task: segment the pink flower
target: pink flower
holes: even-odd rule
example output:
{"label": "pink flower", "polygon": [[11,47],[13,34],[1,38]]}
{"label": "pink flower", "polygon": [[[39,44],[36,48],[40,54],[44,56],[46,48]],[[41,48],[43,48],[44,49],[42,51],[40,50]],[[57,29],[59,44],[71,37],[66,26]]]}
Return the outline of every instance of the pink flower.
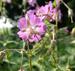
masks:
{"label": "pink flower", "polygon": [[36,14],[41,20],[45,19],[46,15],[48,12],[48,5],[44,6],[39,7],[36,11]]}
{"label": "pink flower", "polygon": [[[41,6],[41,7],[37,9],[36,14],[41,20],[46,19],[50,21],[51,22],[56,20],[56,18],[57,8],[54,8],[52,4],[52,1],[50,1],[47,5],[43,6]],[[61,14],[60,10],[58,13],[61,15]],[[59,18],[61,18],[60,15]]]}
{"label": "pink flower", "polygon": [[18,27],[20,30],[18,33],[19,37],[26,41],[33,42],[37,42],[41,40],[43,35],[45,34],[46,30],[46,26],[43,21],[42,21],[37,17],[36,16],[35,14],[34,16],[34,11],[33,10],[29,10],[26,14],[25,17],[20,18],[18,23]]}

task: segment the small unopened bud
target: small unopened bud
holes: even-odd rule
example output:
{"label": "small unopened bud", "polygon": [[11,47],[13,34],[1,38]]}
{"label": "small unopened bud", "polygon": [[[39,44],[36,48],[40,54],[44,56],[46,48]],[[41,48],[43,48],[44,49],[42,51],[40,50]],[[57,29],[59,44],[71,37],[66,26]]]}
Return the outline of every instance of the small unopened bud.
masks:
{"label": "small unopened bud", "polygon": [[69,17],[73,16],[73,10],[72,9],[68,9],[68,15]]}
{"label": "small unopened bud", "polygon": [[72,9],[68,9],[68,15],[71,19],[71,23],[73,23],[73,10]]}

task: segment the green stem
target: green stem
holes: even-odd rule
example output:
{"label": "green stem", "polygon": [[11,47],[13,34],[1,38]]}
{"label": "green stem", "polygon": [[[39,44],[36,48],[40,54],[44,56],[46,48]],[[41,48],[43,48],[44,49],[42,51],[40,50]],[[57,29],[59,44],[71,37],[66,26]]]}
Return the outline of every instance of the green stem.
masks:
{"label": "green stem", "polygon": [[32,58],[31,60],[32,54],[30,49],[30,52],[29,60],[30,66],[30,71],[32,71]]}
{"label": "green stem", "polygon": [[[53,40],[52,38],[53,42],[52,43],[54,44],[51,44],[55,46],[54,47],[52,54],[53,52],[52,57],[53,57],[55,66],[58,68],[58,60],[57,47],[56,43],[57,41],[57,35],[56,35],[58,31],[58,14],[59,16],[58,11],[57,9],[56,16],[56,24],[53,29]],[[58,4],[57,8],[59,6]],[[55,41],[55,42],[54,43],[54,41]]]}
{"label": "green stem", "polygon": [[28,51],[29,55],[29,61],[30,71],[32,71],[32,52],[30,48],[29,47],[29,42],[27,42]]}
{"label": "green stem", "polygon": [[71,17],[71,23],[73,23],[74,22],[72,16]]}
{"label": "green stem", "polygon": [[[62,0],[61,1],[67,9],[72,11],[73,10]],[[72,18],[73,14],[72,14],[70,18],[71,18],[71,23],[73,23],[73,16]],[[74,12],[70,12],[72,13]]]}
{"label": "green stem", "polygon": [[21,67],[20,67],[22,71],[23,69],[23,60],[24,56],[23,53],[24,54],[25,42],[24,40],[23,43],[23,48],[21,50],[21,56],[22,54],[21,60]]}
{"label": "green stem", "polygon": [[61,1],[65,6],[68,10],[69,9],[71,8],[62,0]]}
{"label": "green stem", "polygon": [[58,29],[58,11],[56,14],[56,28],[53,29],[57,31]]}

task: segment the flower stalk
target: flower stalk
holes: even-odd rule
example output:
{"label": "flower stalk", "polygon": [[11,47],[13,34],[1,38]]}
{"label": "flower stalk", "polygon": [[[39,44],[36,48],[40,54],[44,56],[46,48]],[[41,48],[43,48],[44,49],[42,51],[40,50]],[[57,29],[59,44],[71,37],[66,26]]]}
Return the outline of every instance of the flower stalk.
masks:
{"label": "flower stalk", "polygon": [[30,71],[32,71],[32,51],[29,47],[29,42],[27,42],[28,51],[29,61],[29,65]]}
{"label": "flower stalk", "polygon": [[25,41],[23,39],[23,48],[21,50],[21,56],[22,54],[21,61],[21,66],[20,67],[21,71],[23,71],[23,65],[24,53],[25,45]]}
{"label": "flower stalk", "polygon": [[32,71],[32,54],[31,50],[28,51],[30,52],[29,59],[30,67],[30,71]]}
{"label": "flower stalk", "polygon": [[73,23],[73,10],[62,0],[61,1],[68,10],[68,14],[71,19],[71,23]]}

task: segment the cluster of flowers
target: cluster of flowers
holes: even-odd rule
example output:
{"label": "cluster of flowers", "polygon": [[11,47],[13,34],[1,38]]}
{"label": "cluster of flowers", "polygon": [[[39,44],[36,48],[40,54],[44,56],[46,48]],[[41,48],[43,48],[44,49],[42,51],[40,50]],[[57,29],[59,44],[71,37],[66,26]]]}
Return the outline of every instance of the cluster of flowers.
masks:
{"label": "cluster of flowers", "polygon": [[[41,40],[42,39],[42,35],[43,37],[46,31],[46,27],[47,28],[44,22],[45,19],[49,20],[51,22],[55,20],[56,18],[57,9],[55,6],[54,8],[51,0],[49,3],[44,6],[39,7],[38,5],[35,10],[28,10],[24,17],[21,17],[18,22],[18,27],[20,31],[19,30],[18,34],[21,39],[32,43],[33,42],[37,42]],[[28,3],[33,6],[34,6],[34,5],[36,2],[36,0],[28,0]],[[61,14],[60,10],[58,10],[59,14]]]}

